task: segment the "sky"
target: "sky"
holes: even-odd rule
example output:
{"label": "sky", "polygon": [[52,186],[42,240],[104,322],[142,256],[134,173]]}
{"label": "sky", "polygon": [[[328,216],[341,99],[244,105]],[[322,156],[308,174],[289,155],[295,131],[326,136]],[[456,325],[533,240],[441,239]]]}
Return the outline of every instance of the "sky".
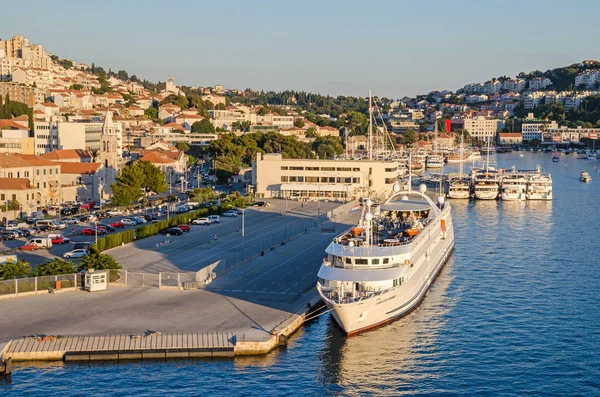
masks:
{"label": "sky", "polygon": [[461,1],[435,0],[421,1],[389,0],[307,0],[301,1],[275,0],[218,0],[204,1],[106,0],[99,2],[63,0],[56,2],[34,0],[5,2],[1,8],[0,39],[7,39],[19,33],[59,57],[119,70],[153,81],[165,81],[170,72],[178,85],[209,86],[220,84],[227,88],[269,90],[292,89],[324,94],[366,96],[369,89],[377,96],[395,98],[426,93],[433,90],[455,90],[470,82],[480,82],[503,75],[514,77],[520,72],[549,69],[600,57],[596,39],[600,34],[600,26],[597,22],[600,6],[599,0],[546,1],[530,0]]}

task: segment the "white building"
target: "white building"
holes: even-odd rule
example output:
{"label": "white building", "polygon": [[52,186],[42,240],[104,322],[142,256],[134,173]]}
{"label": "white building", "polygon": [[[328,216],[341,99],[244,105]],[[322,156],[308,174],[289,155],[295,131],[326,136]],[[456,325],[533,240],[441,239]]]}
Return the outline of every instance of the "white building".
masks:
{"label": "white building", "polygon": [[463,128],[468,131],[470,135],[481,141],[494,141],[498,132],[505,126],[504,120],[490,118],[481,116],[475,117],[463,118]]}
{"label": "white building", "polygon": [[398,162],[394,161],[319,160],[313,159],[283,159],[281,154],[276,153],[266,154],[258,153],[252,168],[252,180],[257,198],[291,198],[343,200],[361,197],[371,193],[373,197],[380,197],[391,194],[393,185],[403,171]]}
{"label": "white building", "polygon": [[537,90],[541,90],[544,89],[549,86],[552,85],[552,81],[550,79],[542,77],[537,77],[539,78],[534,78],[530,80],[529,81],[529,89],[533,91]]}
{"label": "white building", "polygon": [[543,132],[551,129],[555,129],[559,127],[556,121],[551,121],[549,122],[527,123],[522,123],[522,141],[529,141],[535,139],[542,141],[542,136]]}
{"label": "white building", "polygon": [[523,107],[526,109],[533,109],[537,107],[541,103],[542,99],[546,96],[545,92],[541,91],[535,91],[533,92],[529,92],[525,93],[522,95]]}
{"label": "white building", "polygon": [[503,83],[503,87],[502,88],[507,91],[514,92],[521,92],[526,89],[527,84],[525,80],[520,78],[515,78],[517,79],[509,79],[504,81]]}

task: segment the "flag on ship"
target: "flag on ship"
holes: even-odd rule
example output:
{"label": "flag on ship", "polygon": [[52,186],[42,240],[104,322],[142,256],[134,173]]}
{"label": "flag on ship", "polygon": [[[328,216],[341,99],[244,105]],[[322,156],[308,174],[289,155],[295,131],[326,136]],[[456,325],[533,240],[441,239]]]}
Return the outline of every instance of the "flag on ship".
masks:
{"label": "flag on ship", "polygon": [[360,205],[358,204],[356,204],[356,205],[352,207],[349,211],[350,212],[356,212],[360,209]]}

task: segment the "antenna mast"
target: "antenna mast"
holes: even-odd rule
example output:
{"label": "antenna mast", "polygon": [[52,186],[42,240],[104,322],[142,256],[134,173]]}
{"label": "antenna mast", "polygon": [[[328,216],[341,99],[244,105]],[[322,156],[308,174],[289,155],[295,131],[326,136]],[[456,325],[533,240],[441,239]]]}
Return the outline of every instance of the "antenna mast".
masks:
{"label": "antenna mast", "polygon": [[373,160],[373,147],[372,126],[372,103],[371,90],[369,90],[369,129],[368,133],[369,139],[369,160]]}

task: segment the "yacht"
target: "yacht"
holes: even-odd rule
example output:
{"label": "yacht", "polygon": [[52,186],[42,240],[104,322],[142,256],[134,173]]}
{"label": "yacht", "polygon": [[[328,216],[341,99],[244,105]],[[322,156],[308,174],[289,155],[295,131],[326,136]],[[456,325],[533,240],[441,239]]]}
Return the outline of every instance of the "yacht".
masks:
{"label": "yacht", "polygon": [[553,156],[552,158],[552,162],[558,162],[560,161],[560,157],[558,156]]}
{"label": "yacht", "polygon": [[426,168],[440,168],[443,166],[444,162],[444,158],[442,155],[432,154],[433,155],[428,155],[426,161]]}
{"label": "yacht", "polygon": [[488,168],[484,169],[474,169],[472,178],[473,182],[473,192],[476,199],[483,200],[494,200],[498,198],[500,183],[498,173],[495,169]]}
{"label": "yacht", "polygon": [[526,200],[526,194],[528,179],[526,175],[515,171],[503,176],[501,182],[501,198],[503,201]]}
{"label": "yacht", "polygon": [[470,182],[468,178],[461,177],[455,177],[450,179],[449,183],[448,192],[448,197],[452,199],[469,199],[471,194],[471,189]]}
{"label": "yacht", "polygon": [[535,174],[530,175],[527,185],[526,200],[552,200],[552,182],[551,175],[549,174],[539,172]]}
{"label": "yacht", "polygon": [[463,153],[462,155],[459,153],[449,153],[446,157],[446,162],[449,164],[454,164],[462,162],[460,161],[465,161],[469,159],[469,155],[467,153]]}
{"label": "yacht", "polygon": [[334,238],[326,250],[327,254],[318,273],[317,290],[337,323],[349,336],[385,324],[410,312],[421,301],[454,248],[454,237],[451,207],[441,196],[436,204],[427,194],[425,185],[421,185],[418,191],[400,191],[400,186],[395,184],[393,196],[383,204],[374,206],[370,199],[365,200],[358,224]]}
{"label": "yacht", "polygon": [[580,174],[580,181],[586,183],[590,182],[593,180],[587,171],[582,171]]}

